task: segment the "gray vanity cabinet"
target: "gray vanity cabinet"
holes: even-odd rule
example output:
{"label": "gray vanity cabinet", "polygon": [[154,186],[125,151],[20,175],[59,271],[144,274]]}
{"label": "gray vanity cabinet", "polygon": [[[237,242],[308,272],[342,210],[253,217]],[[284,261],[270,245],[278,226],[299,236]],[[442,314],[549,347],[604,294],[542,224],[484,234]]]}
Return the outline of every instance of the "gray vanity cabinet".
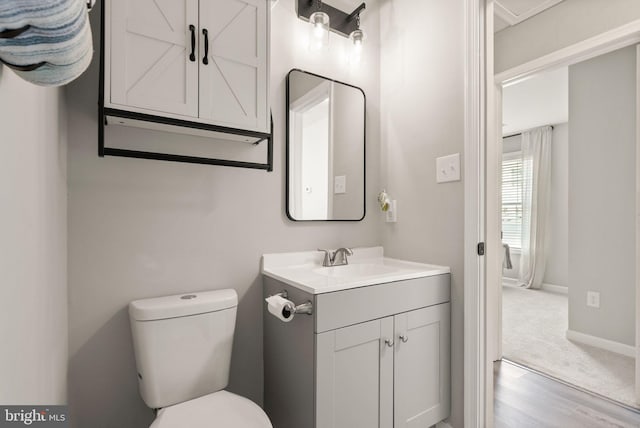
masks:
{"label": "gray vanity cabinet", "polygon": [[448,415],[449,389],[449,303],[420,309],[319,334],[316,339],[316,428],[363,427],[430,427]]}
{"label": "gray vanity cabinet", "polygon": [[[429,427],[449,416],[450,384],[450,303],[445,303],[394,316],[396,342],[394,356],[394,427]],[[401,336],[406,338],[406,343],[397,338]]]}
{"label": "gray vanity cabinet", "polygon": [[268,277],[264,278],[264,297],[286,290],[291,300],[298,304],[310,300],[313,304],[314,316],[298,315],[289,323],[281,322],[265,310],[264,321],[265,409],[275,428],[423,428],[427,428],[448,417],[450,410],[450,275],[446,274],[313,295]]}
{"label": "gray vanity cabinet", "polygon": [[392,340],[394,328],[393,316],[317,334],[316,345],[317,358],[316,369],[316,428],[359,427],[372,427],[389,428],[393,427],[393,410],[394,356],[393,348],[386,345],[384,340]]}

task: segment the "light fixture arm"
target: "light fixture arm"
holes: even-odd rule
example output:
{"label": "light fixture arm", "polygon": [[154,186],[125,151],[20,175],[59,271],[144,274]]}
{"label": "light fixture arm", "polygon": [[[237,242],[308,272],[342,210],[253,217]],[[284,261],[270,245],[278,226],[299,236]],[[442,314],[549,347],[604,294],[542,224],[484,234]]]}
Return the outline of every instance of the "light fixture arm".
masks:
{"label": "light fixture arm", "polygon": [[348,23],[349,22],[353,21],[353,19],[357,19],[356,20],[357,25],[359,28],[360,12],[366,9],[366,3],[362,2],[347,18]]}

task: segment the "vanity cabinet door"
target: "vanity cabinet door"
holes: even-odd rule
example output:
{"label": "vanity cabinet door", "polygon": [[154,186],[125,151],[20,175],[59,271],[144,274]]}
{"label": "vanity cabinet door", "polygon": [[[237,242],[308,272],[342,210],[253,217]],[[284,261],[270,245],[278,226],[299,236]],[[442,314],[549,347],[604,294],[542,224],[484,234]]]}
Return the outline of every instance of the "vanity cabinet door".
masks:
{"label": "vanity cabinet door", "polygon": [[[380,319],[330,331],[316,335],[316,348],[317,352],[316,371],[316,428],[393,428],[393,422],[393,334],[393,317]],[[391,347],[384,340],[390,340]]]}
{"label": "vanity cabinet door", "polygon": [[199,59],[200,75],[200,87],[199,110],[200,118],[222,126],[246,129],[262,132],[269,132],[268,108],[269,66],[268,56],[269,40],[269,0],[200,0],[200,48],[201,54]]}
{"label": "vanity cabinet door", "polygon": [[450,412],[450,303],[431,306],[394,316],[395,335],[394,388],[395,392],[394,409],[394,428],[427,428],[448,417]]}
{"label": "vanity cabinet door", "polygon": [[[139,108],[151,114],[168,113],[196,118],[198,114],[198,90],[197,29],[199,24],[198,7],[198,0],[176,0],[159,2],[151,0],[111,0],[105,3],[107,13],[105,35],[109,39],[108,48],[105,54],[105,71],[110,91],[105,96],[106,101],[115,106]],[[196,57],[190,58],[193,48]],[[193,27],[194,42],[192,47],[192,31]]]}

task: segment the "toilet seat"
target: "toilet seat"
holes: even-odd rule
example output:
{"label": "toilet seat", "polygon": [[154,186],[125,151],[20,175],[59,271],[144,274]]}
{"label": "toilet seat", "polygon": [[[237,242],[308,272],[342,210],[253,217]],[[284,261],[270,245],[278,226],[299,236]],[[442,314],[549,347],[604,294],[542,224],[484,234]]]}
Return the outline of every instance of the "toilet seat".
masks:
{"label": "toilet seat", "polygon": [[150,428],[272,428],[270,421],[262,409],[251,400],[223,390],[181,403],[161,409]]}

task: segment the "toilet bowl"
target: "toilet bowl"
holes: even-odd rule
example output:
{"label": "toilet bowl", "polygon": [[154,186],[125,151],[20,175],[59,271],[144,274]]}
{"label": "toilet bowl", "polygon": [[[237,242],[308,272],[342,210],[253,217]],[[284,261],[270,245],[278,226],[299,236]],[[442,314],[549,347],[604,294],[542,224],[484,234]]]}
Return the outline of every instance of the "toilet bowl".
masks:
{"label": "toilet bowl", "polygon": [[148,407],[159,410],[150,428],[273,428],[268,418],[260,407],[248,399],[224,390],[228,383],[237,305],[237,293],[230,289],[138,300],[130,303],[129,309],[140,394]]}
{"label": "toilet bowl", "polygon": [[262,409],[250,400],[227,391],[220,391],[182,403],[159,410],[156,418],[150,428],[260,428],[272,428],[270,421]]}

